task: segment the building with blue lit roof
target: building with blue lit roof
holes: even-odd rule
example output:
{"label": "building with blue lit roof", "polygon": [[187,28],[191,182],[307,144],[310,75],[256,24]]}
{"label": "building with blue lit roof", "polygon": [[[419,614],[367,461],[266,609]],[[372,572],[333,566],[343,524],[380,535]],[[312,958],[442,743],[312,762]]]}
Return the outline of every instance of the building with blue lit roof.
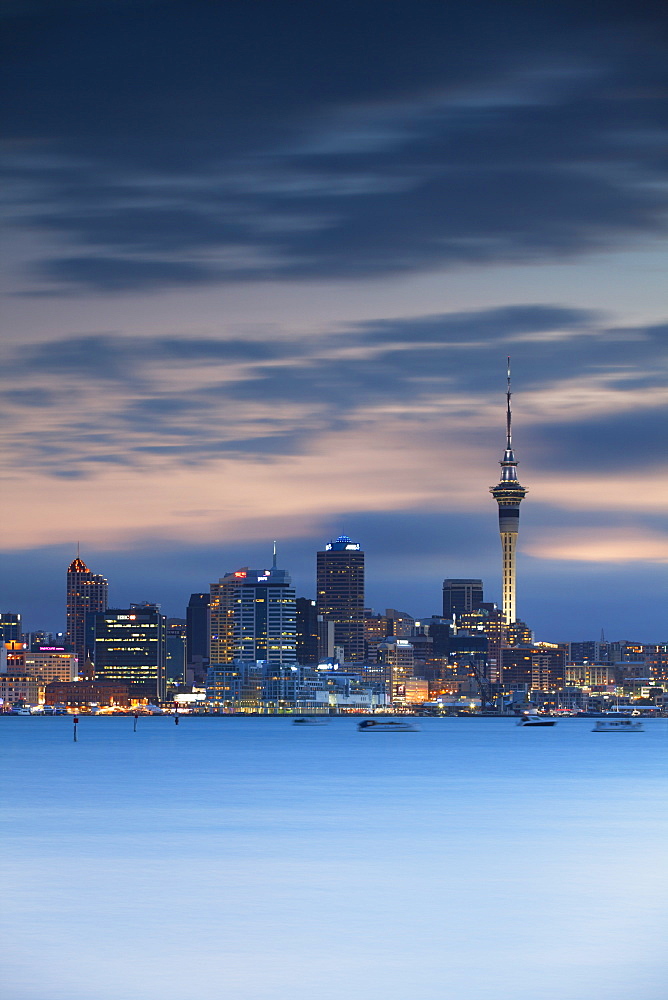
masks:
{"label": "building with blue lit roof", "polygon": [[[345,662],[364,662],[365,656],[364,554],[359,545],[346,535],[341,535],[317,553],[317,612],[323,619],[334,623],[334,645],[342,648]],[[326,651],[321,651],[320,655],[327,655]]]}

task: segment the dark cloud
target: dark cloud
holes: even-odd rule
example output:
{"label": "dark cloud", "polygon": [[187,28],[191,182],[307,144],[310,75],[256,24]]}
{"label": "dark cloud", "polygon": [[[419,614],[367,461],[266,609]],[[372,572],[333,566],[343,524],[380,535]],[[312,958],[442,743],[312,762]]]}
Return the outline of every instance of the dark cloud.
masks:
{"label": "dark cloud", "polygon": [[569,329],[575,331],[592,327],[599,317],[593,310],[575,309],[569,307],[536,304],[504,307],[477,312],[465,312],[399,319],[373,321],[356,325],[354,329],[368,342],[383,343],[418,341],[424,343],[467,343],[471,341],[489,341],[490,345],[496,340],[527,334]]}
{"label": "dark cloud", "polygon": [[212,268],[202,265],[176,261],[165,261],[104,256],[94,257],[75,256],[45,260],[35,265],[35,273],[48,281],[63,282],[78,286],[85,286],[107,292],[151,289],[179,285],[199,285],[209,283],[214,279],[216,273]]}
{"label": "dark cloud", "polygon": [[665,165],[661,142],[667,90],[663,14],[648,4],[520,5],[343,2],[309,7],[287,3],[217,4],[179,2],[130,6],[53,4],[44,14],[10,18],[4,129],[12,141],[8,180],[16,186],[14,222],[58,236],[64,251],[38,261],[37,275],[57,288],[125,291],[265,278],[359,278],[467,263],[546,259],[617,246],[633,236],[665,232]]}
{"label": "dark cloud", "polygon": [[521,434],[525,443],[524,456],[533,469],[566,469],[578,472],[594,469],[602,473],[618,472],[622,475],[636,469],[664,465],[666,452],[666,431],[668,427],[668,402],[664,407],[656,406],[644,411],[596,417],[574,423],[542,424],[538,433],[526,427]]}
{"label": "dark cloud", "polygon": [[[164,337],[143,338],[139,341],[124,335],[111,334],[92,334],[22,345],[20,350],[13,353],[9,352],[3,366],[5,373],[12,376],[33,374],[40,370],[56,374],[69,374],[104,380],[114,380],[126,383],[134,381],[137,373],[159,362],[172,361],[186,363],[208,362],[229,363],[260,362],[281,357],[290,347],[274,341]],[[43,397],[48,399],[53,390],[47,390]],[[182,405],[196,405],[193,400]],[[138,405],[156,405],[144,402]]]}

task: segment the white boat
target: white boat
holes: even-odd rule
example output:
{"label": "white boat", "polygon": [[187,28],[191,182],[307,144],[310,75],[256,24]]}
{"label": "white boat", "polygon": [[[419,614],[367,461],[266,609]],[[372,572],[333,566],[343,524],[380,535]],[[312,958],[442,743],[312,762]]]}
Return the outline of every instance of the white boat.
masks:
{"label": "white boat", "polygon": [[325,718],[311,717],[297,717],[293,719],[293,725],[304,726],[322,726],[327,724],[327,720]]}
{"label": "white boat", "polygon": [[640,732],[644,731],[643,721],[630,718],[618,718],[616,719],[601,719],[596,722],[592,732]]}
{"label": "white boat", "polygon": [[419,730],[417,726],[407,721],[387,719],[368,719],[361,721],[358,725],[358,731],[363,732],[375,731],[378,732],[418,732]]}
{"label": "white boat", "polygon": [[556,724],[556,720],[548,717],[538,715],[538,712],[524,712],[521,716],[516,725],[524,727],[544,727],[553,726]]}

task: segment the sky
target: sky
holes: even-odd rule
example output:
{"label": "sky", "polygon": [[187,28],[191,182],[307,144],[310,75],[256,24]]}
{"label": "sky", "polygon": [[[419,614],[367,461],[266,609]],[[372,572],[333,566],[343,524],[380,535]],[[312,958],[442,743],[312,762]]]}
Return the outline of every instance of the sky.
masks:
{"label": "sky", "polygon": [[4,40],[3,111],[2,494],[0,611],[21,611],[27,629],[63,629],[65,570],[78,549],[91,570],[109,578],[111,605],[153,600],[170,616],[182,616],[189,597],[233,569],[268,565],[274,540],[300,596],[315,597],[315,551],[343,532],[366,552],[367,604],[378,612],[394,606],[419,618],[440,613],[443,578],[482,577],[486,600],[501,602],[501,556],[496,505],[491,495],[505,441],[506,356],[512,357],[513,437],[520,481],[529,491],[522,506],[518,553],[517,614],[545,641],[599,638],[667,642],[667,235],[668,14],[657,3],[438,3],[413,0],[218,3],[174,0],[6,0],[0,4]]}

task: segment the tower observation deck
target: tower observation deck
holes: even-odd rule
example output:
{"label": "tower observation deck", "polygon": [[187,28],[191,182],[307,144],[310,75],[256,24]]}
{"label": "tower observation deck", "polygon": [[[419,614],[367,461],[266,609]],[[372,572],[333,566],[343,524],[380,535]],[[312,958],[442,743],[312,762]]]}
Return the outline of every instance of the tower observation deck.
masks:
{"label": "tower observation deck", "polygon": [[502,562],[503,584],[502,607],[506,625],[516,621],[516,545],[519,526],[519,512],[520,504],[528,492],[519,482],[517,476],[517,465],[512,446],[510,359],[508,357],[507,374],[506,448],[500,464],[502,469],[499,485],[491,487],[490,491],[497,502],[499,511],[499,528],[502,546]]}

